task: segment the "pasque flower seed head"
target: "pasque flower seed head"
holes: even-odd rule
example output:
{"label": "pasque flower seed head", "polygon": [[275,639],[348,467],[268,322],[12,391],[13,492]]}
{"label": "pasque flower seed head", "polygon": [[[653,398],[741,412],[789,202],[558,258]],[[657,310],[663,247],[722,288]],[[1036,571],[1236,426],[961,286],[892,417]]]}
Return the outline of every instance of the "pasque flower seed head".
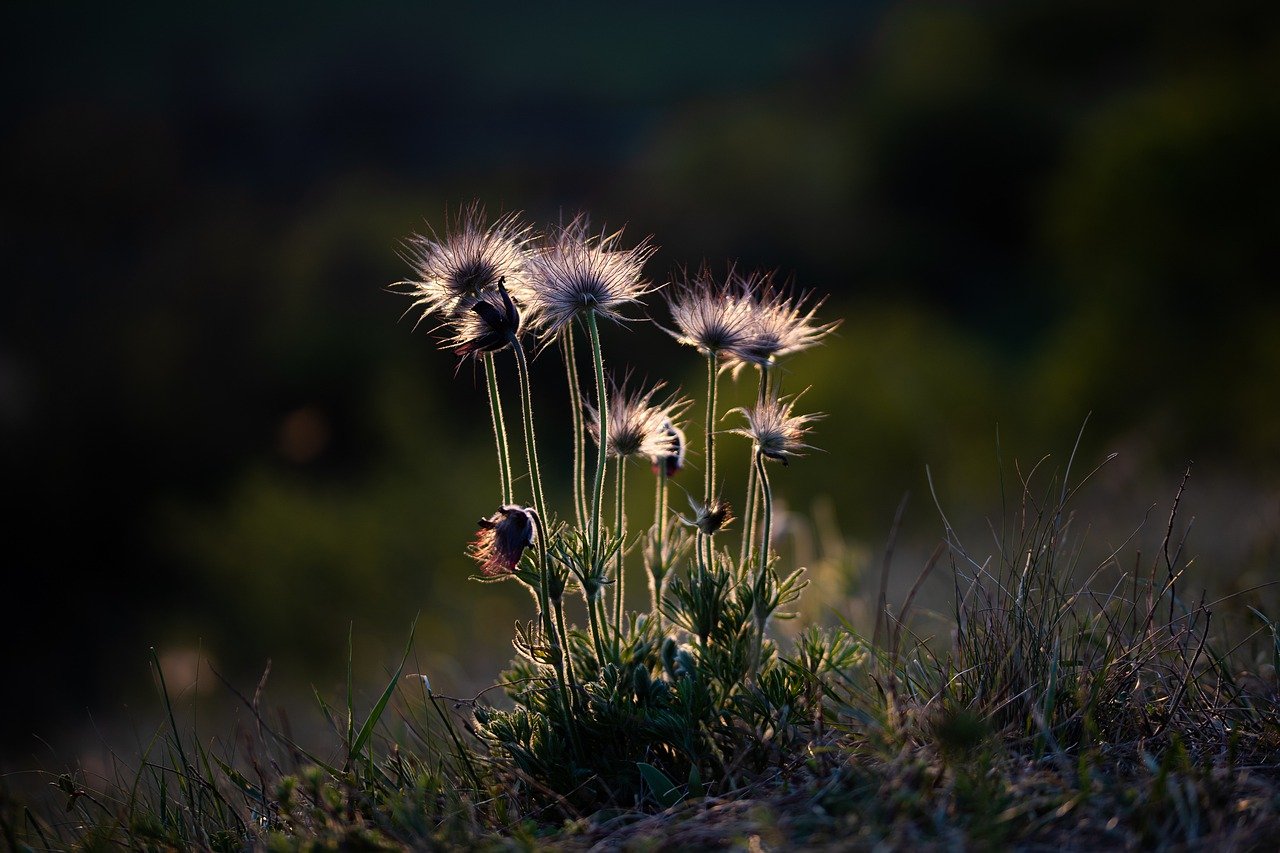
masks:
{"label": "pasque flower seed head", "polygon": [[[652,459],[670,456],[678,450],[675,444],[677,436],[669,428],[673,418],[678,418],[692,402],[674,395],[658,403],[653,403],[653,398],[666,384],[659,382],[646,391],[628,389],[625,379],[622,384],[615,384],[608,396],[608,431],[606,453],[610,458],[642,456]],[[599,443],[599,411],[587,406],[588,430],[594,440]]]}
{"label": "pasque flower seed head", "polygon": [[737,355],[750,344],[752,315],[750,306],[743,293],[744,280],[731,269],[725,281],[717,283],[709,270],[703,268],[695,275],[683,274],[683,279],[673,287],[667,301],[668,307],[675,325],[675,330],[666,330],[680,343],[694,347],[708,356]]}
{"label": "pasque flower seed head", "polygon": [[523,302],[526,287],[528,227],[522,224],[517,214],[508,214],[486,226],[484,209],[475,201],[461,209],[455,219],[447,224],[444,236],[415,234],[407,239],[405,257],[414,268],[415,278],[397,284],[414,299],[412,308],[421,309],[422,316],[435,315],[448,321],[465,313],[473,302],[502,281],[510,292]]}
{"label": "pasque flower seed head", "polygon": [[819,343],[838,326],[839,322],[822,324],[817,321],[816,314],[824,300],[806,306],[811,294],[788,295],[785,291],[775,288],[768,277],[762,277],[757,282],[758,286],[746,290],[746,303],[749,310],[749,342],[735,350],[733,354],[743,361],[768,367],[777,359],[809,348]]}
{"label": "pasque flower seed head", "polygon": [[799,456],[813,447],[805,443],[806,434],[812,422],[821,418],[820,414],[792,415],[793,409],[799,396],[790,398],[770,399],[748,408],[738,408],[732,411],[740,413],[747,419],[747,427],[732,430],[736,434],[750,438],[763,456],[780,461],[785,465],[789,457]]}
{"label": "pasque flower seed head", "polygon": [[590,311],[613,321],[625,321],[622,310],[653,290],[642,276],[643,266],[656,249],[648,238],[628,250],[621,248],[621,231],[596,235],[589,232],[586,216],[580,215],[566,226],[560,227],[543,247],[532,254],[529,260],[529,302],[543,326],[543,336],[553,337],[564,331],[576,316]]}

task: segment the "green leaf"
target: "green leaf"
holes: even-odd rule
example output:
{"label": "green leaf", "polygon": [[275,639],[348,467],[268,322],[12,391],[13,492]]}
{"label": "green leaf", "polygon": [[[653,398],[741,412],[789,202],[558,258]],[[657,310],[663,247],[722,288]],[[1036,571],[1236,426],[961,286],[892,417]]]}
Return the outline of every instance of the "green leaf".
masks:
{"label": "green leaf", "polygon": [[637,766],[644,780],[648,785],[658,803],[665,809],[677,804],[683,797],[675,783],[660,770],[652,765],[642,762],[637,762]]}
{"label": "green leaf", "polygon": [[360,730],[351,746],[349,754],[349,759],[355,759],[372,736],[377,723],[384,711],[399,681],[408,657],[411,651],[418,617],[415,616],[401,661],[384,691]]}
{"label": "green leaf", "polygon": [[695,763],[691,768],[688,781],[688,792],[690,797],[697,799],[705,798],[706,794],[705,787],[702,782],[698,767]]}

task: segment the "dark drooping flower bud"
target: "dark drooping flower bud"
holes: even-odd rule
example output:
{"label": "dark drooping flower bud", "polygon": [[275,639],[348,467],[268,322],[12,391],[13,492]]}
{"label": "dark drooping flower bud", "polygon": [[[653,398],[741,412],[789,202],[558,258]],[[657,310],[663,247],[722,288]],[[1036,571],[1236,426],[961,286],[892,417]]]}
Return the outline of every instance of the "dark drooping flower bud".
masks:
{"label": "dark drooping flower bud", "polygon": [[498,280],[495,291],[486,291],[478,295],[469,305],[469,313],[462,314],[455,325],[453,342],[455,354],[463,357],[501,350],[510,344],[520,330],[521,317],[518,309],[508,292],[503,280]]}
{"label": "dark drooping flower bud", "polygon": [[479,529],[475,540],[467,553],[480,564],[480,571],[483,576],[493,578],[512,573],[518,564],[526,548],[533,544],[535,535],[534,515],[532,509],[515,505],[504,505],[491,516],[478,521]]}
{"label": "dark drooping flower bud", "polygon": [[686,438],[682,430],[668,420],[663,422],[662,433],[667,440],[667,452],[653,456],[652,461],[654,474],[658,473],[665,468],[666,477],[672,477],[683,468],[685,460]]}

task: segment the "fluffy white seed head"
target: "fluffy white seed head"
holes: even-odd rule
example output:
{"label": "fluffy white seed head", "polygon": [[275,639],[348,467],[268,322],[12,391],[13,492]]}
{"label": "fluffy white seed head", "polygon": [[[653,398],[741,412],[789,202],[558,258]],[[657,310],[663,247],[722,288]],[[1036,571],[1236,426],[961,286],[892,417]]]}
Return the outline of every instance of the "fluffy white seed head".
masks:
{"label": "fluffy white seed head", "polygon": [[419,309],[423,318],[434,315],[446,322],[465,316],[474,301],[503,281],[508,291],[518,304],[526,301],[529,229],[520,220],[518,214],[508,214],[487,225],[484,208],[475,201],[461,208],[454,220],[446,222],[445,235],[441,238],[432,229],[428,235],[413,234],[406,240],[404,256],[414,269],[414,278],[396,283],[398,287],[414,299],[411,310]]}
{"label": "fluffy white seed head", "polygon": [[744,436],[753,441],[758,452],[767,458],[778,460],[786,464],[789,457],[802,456],[806,450],[815,449],[806,442],[807,433],[812,423],[821,418],[821,414],[794,415],[793,410],[799,395],[790,398],[770,399],[747,408],[740,408],[733,410],[744,415],[748,426],[732,430],[736,434]]}
{"label": "fluffy white seed head", "polygon": [[667,331],[680,343],[694,347],[707,356],[737,357],[750,344],[752,316],[750,305],[743,288],[750,282],[731,269],[724,282],[718,282],[705,267],[695,275],[684,274],[683,279],[675,284],[668,298],[668,306],[676,329]]}
{"label": "fluffy white seed head", "polygon": [[591,234],[585,215],[580,215],[566,226],[558,228],[543,247],[531,255],[529,262],[529,303],[542,325],[544,338],[552,338],[563,332],[578,315],[591,311],[604,318],[619,322],[626,320],[622,312],[629,304],[637,303],[653,289],[643,277],[643,267],[656,249],[647,237],[634,247],[621,248],[621,232]]}
{"label": "fluffy white seed head", "polygon": [[824,299],[806,306],[811,297],[808,293],[791,294],[774,287],[770,279],[766,277],[758,280],[758,286],[745,290],[750,315],[748,343],[734,351],[734,356],[745,362],[769,367],[778,359],[817,345],[838,326],[840,322],[820,323],[815,316]]}
{"label": "fluffy white seed head", "polygon": [[[620,384],[613,385],[608,397],[608,428],[606,456],[610,458],[641,456],[651,460],[662,459],[684,453],[678,445],[680,433],[672,428],[673,422],[680,418],[691,404],[690,400],[673,394],[658,402],[654,401],[655,396],[666,386],[661,381],[646,391],[629,389],[625,380]],[[587,406],[587,429],[598,446],[600,430],[598,409]]]}

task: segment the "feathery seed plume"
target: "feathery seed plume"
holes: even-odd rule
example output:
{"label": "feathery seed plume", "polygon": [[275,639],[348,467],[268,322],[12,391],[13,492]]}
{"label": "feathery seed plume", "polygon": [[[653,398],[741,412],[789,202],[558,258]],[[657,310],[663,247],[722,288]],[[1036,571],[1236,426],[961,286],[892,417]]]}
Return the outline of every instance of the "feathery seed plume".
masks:
{"label": "feathery seed plume", "polygon": [[[625,379],[621,384],[614,384],[608,396],[608,430],[606,454],[610,458],[642,456],[652,459],[666,458],[683,451],[676,447],[677,435],[672,432],[671,421],[681,416],[691,403],[689,399],[672,395],[657,404],[652,399],[666,384],[661,381],[645,391],[628,389]],[[588,431],[594,440],[599,443],[599,411],[588,405]]]}
{"label": "feathery seed plume", "polygon": [[749,282],[731,269],[724,283],[717,283],[710,272],[705,267],[692,277],[687,270],[668,298],[668,307],[677,329],[667,331],[680,343],[694,347],[708,356],[728,355],[735,356],[744,351],[751,341],[752,312],[748,300],[744,298],[743,285]]}
{"label": "feathery seed plume", "polygon": [[805,303],[811,298],[809,293],[790,294],[773,286],[768,276],[757,280],[757,286],[745,290],[750,314],[748,343],[734,351],[734,355],[743,361],[767,367],[777,359],[814,346],[839,326],[839,321],[824,324],[817,321],[816,314],[825,300],[820,299],[807,307]]}
{"label": "feathery seed plume", "polygon": [[531,256],[529,262],[529,301],[544,327],[543,337],[552,338],[564,331],[577,315],[590,311],[618,323],[627,319],[621,312],[628,304],[636,303],[653,289],[642,277],[643,266],[656,250],[648,237],[630,249],[620,248],[621,231],[589,235],[587,217],[581,214],[566,226],[560,227],[545,246]]}
{"label": "feathery seed plume", "polygon": [[793,409],[799,395],[789,398],[771,399],[747,408],[739,408],[732,410],[742,414],[748,422],[747,427],[735,429],[733,433],[750,438],[763,456],[780,461],[786,466],[789,457],[800,456],[813,447],[805,442],[806,434],[812,422],[821,418],[821,414],[792,415]]}
{"label": "feathery seed plume", "polygon": [[413,267],[417,277],[397,284],[415,299],[410,309],[419,308],[423,317],[435,314],[446,321],[465,315],[474,301],[502,280],[517,300],[524,301],[526,290],[528,227],[521,222],[517,214],[507,214],[489,225],[485,225],[485,211],[477,201],[462,207],[453,222],[447,222],[445,236],[413,234],[406,242],[406,259]]}

